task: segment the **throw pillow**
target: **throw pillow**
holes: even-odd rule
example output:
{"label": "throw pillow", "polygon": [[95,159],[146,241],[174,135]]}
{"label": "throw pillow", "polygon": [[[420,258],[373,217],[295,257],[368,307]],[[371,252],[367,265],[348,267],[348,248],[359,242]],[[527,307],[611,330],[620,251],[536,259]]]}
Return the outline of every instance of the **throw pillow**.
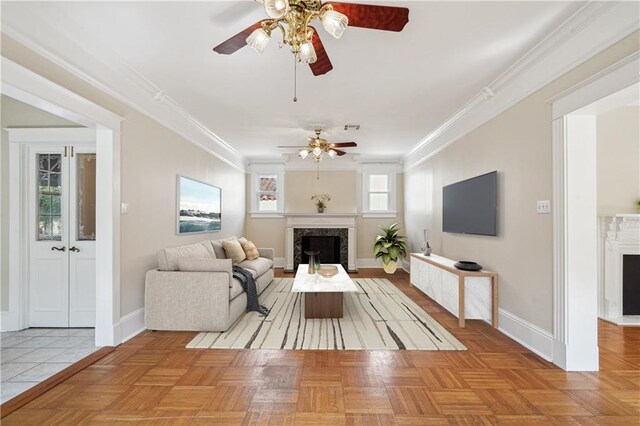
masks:
{"label": "throw pillow", "polygon": [[226,254],[226,257],[232,260],[233,264],[237,264],[241,262],[246,259],[246,255],[239,241],[234,239],[235,240],[223,240],[222,244]]}
{"label": "throw pillow", "polygon": [[241,243],[242,247],[245,252],[247,261],[248,260],[254,260],[258,258],[259,257],[259,253],[255,245],[255,244],[250,241],[245,241],[247,242]]}

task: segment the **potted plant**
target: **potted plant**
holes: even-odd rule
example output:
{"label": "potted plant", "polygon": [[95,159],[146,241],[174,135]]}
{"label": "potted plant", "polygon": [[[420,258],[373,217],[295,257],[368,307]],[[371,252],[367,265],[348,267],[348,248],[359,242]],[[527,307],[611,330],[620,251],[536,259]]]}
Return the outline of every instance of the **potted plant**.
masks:
{"label": "potted plant", "polygon": [[318,214],[319,213],[323,213],[327,205],[327,202],[331,200],[330,195],[326,193],[322,194],[317,194],[312,196],[310,200],[314,200],[317,207]]}
{"label": "potted plant", "polygon": [[380,226],[384,234],[376,236],[374,247],[374,255],[376,259],[382,258],[384,271],[392,275],[397,269],[397,262],[407,256],[408,248],[406,241],[406,237],[399,235],[398,223],[395,223],[388,227]]}

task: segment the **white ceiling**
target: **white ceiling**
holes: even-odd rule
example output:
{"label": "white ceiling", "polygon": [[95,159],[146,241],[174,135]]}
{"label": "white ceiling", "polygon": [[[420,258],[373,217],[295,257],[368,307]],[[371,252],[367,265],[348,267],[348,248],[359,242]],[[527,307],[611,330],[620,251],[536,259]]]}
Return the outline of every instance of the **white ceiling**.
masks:
{"label": "white ceiling", "polygon": [[[61,22],[67,35],[81,39],[89,39],[108,47],[161,89],[200,122],[240,152],[251,158],[277,157],[281,152],[275,146],[304,144],[314,126],[321,125],[329,130],[327,135],[331,141],[357,141],[359,146],[352,151],[370,157],[401,158],[414,146],[582,6],[584,2],[378,2],[359,0],[357,2],[404,6],[410,8],[409,23],[401,33],[348,28],[341,40],[336,40],[320,29],[320,34],[334,67],[333,72],[315,78],[306,66],[298,66],[298,103],[292,103],[293,77],[293,55],[285,48],[279,50],[275,38],[262,56],[247,47],[228,57],[212,52],[213,47],[265,16],[261,5],[252,1],[200,2],[90,2],[2,3],[2,21],[35,41],[52,36],[43,29],[30,24],[33,14],[44,16],[52,22]],[[340,128],[351,123],[362,125],[360,131],[346,132]]]}

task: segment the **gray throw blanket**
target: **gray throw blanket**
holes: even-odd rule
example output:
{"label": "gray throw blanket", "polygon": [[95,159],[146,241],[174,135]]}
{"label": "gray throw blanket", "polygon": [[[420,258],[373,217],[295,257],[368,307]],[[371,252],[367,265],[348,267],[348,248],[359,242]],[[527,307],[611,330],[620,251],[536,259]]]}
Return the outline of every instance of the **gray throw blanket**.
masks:
{"label": "gray throw blanket", "polygon": [[260,313],[261,315],[266,316],[269,314],[270,310],[264,306],[259,304],[257,290],[255,281],[251,273],[245,269],[234,265],[233,267],[233,277],[238,279],[247,294],[247,303],[246,312],[255,311]]}

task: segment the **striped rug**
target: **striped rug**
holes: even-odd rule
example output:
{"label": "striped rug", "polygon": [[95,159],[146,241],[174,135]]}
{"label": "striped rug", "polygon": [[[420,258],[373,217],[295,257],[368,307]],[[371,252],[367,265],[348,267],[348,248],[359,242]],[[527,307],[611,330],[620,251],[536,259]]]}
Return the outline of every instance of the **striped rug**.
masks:
{"label": "striped rug", "polygon": [[226,332],[201,332],[188,344],[187,348],[263,349],[332,350],[467,350],[460,342],[387,279],[353,279],[360,289],[360,293],[345,293],[344,319],[304,319],[304,293],[291,293],[293,278],[276,278],[260,297],[260,303],[270,308],[272,312],[265,318],[254,312],[245,314]]}

